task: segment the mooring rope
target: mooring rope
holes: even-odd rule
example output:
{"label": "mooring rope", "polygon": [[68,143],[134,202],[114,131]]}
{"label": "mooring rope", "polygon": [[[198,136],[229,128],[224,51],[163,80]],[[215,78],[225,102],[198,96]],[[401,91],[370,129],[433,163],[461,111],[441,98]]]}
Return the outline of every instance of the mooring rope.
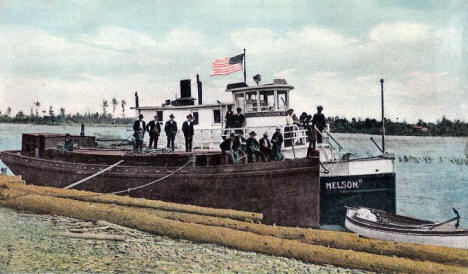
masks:
{"label": "mooring rope", "polygon": [[32,192],[20,191],[26,194],[15,195],[17,196],[8,197],[0,199],[0,201],[5,200],[11,199],[24,196],[31,195],[46,196],[60,198],[71,198],[69,199],[77,198],[81,198],[94,197],[108,195],[113,195],[122,193],[129,192],[149,186],[159,182],[179,172],[191,163],[193,163],[193,159],[189,159],[184,165],[180,166],[180,167],[169,174],[148,183],[135,187],[124,190],[116,191],[108,193],[98,193],[90,195],[72,196],[45,194]]}
{"label": "mooring rope", "polygon": [[324,166],[320,160],[319,161],[320,166],[324,169],[323,173],[328,174],[330,171]]}
{"label": "mooring rope", "polygon": [[124,162],[124,160],[120,160],[112,165],[97,172],[87,177],[69,185],[65,187],[64,188],[64,189],[68,189],[80,184],[89,180],[90,179],[95,177],[101,174]]}

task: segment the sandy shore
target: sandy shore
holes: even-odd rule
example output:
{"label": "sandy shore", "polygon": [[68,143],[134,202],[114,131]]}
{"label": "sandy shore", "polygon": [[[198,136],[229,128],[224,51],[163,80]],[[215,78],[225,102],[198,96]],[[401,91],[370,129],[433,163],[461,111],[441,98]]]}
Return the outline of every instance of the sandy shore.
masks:
{"label": "sandy shore", "polygon": [[[36,215],[0,207],[0,272],[154,272],[218,272],[293,273],[361,273],[363,272],[339,268],[307,264],[297,260],[265,255],[256,253],[239,251],[211,244],[199,244],[184,240],[176,240],[130,229],[122,229],[84,222],[75,219],[46,215]],[[97,240],[73,238],[62,235],[77,232],[91,233],[107,236],[116,236],[119,240]]]}

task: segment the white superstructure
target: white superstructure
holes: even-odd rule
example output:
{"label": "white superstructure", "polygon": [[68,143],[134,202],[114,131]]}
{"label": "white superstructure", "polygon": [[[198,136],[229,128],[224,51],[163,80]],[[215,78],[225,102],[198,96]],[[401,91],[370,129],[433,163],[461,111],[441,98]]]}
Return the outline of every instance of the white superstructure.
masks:
{"label": "white superstructure", "polygon": [[[193,139],[193,147],[203,149],[219,149],[219,144],[223,141],[223,137],[235,131],[243,130],[247,138],[249,131],[256,131],[258,140],[266,131],[271,139],[276,126],[280,126],[284,139],[282,151],[286,158],[305,158],[309,145],[306,130],[296,125],[286,125],[287,111],[290,107],[290,93],[295,88],[283,79],[274,79],[272,83],[254,86],[248,86],[242,82],[227,85],[226,91],[232,93],[232,102],[219,102],[215,104],[202,104],[201,82],[197,79],[198,95],[198,100],[191,97],[191,87],[190,80],[181,80],[181,97],[172,101],[168,100],[160,106],[138,106],[138,97],[136,97],[136,106],[131,108],[136,111],[136,116],[142,113],[147,121],[151,120],[154,115],[158,115],[162,129],[170,114],[174,115],[180,131],[176,136],[175,147],[179,149],[184,149],[184,139],[181,129],[182,124],[188,114],[193,114],[195,133]],[[326,130],[323,134],[323,143],[315,145],[320,154],[320,159],[323,164],[323,170],[328,172],[323,176],[347,176],[369,174],[377,174],[393,172],[393,158],[390,154],[385,157],[371,157],[363,159],[344,159],[338,156],[330,141],[333,141],[336,146],[341,147]],[[246,126],[241,129],[225,129],[225,116],[229,106],[236,113],[236,108],[241,108],[246,120]],[[166,140],[163,129],[159,141],[160,146],[165,146]]]}

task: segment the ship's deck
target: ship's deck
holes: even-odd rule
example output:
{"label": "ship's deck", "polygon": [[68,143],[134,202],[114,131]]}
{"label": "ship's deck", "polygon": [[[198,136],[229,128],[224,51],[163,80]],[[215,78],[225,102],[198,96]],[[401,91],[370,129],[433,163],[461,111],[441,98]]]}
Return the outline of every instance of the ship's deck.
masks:
{"label": "ship's deck", "polygon": [[119,150],[105,149],[85,148],[77,149],[73,151],[66,152],[73,155],[88,155],[111,156],[136,156],[134,157],[142,156],[160,156],[167,155],[186,156],[193,155],[197,156],[210,155],[217,155],[221,153],[221,151],[211,150],[197,150],[190,152],[181,151],[167,152],[151,151],[140,154],[130,150]]}
{"label": "ship's deck", "polygon": [[199,166],[209,166],[222,165],[226,164],[226,157],[221,151],[207,150],[197,150],[192,152],[178,151],[173,152],[153,151],[144,152],[140,154],[131,150],[108,149],[90,148],[80,148],[73,151],[64,152],[58,149],[47,149],[43,151],[41,158],[53,160],[57,160],[71,162],[76,162],[92,164],[111,164],[121,160],[125,160],[126,164],[141,166],[179,166],[187,162],[194,156],[196,165]]}

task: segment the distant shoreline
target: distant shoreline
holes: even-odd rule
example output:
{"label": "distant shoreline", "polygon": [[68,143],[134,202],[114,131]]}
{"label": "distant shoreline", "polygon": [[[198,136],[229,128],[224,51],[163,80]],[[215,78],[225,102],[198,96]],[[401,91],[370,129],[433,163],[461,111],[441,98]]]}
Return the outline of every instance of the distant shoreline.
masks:
{"label": "distant shoreline", "polygon": [[[468,131],[466,135],[453,135],[449,134],[441,135],[433,135],[425,133],[418,132],[411,134],[400,134],[392,132],[387,129],[386,132],[386,136],[398,136],[421,137],[468,137]],[[376,128],[367,133],[366,131],[358,132],[355,130],[344,130],[341,128],[337,129],[332,127],[332,134],[340,133],[341,134],[371,135],[372,136],[381,136],[380,128]],[[133,124],[115,123],[85,123],[85,127],[102,127],[125,128],[131,128]],[[6,122],[0,122],[0,124],[14,124],[51,126],[71,126],[80,127],[82,123],[53,123],[49,124],[43,123],[28,123]]]}
{"label": "distant shoreline", "polygon": [[[24,125],[53,126],[81,126],[82,123],[55,123],[51,124],[41,123],[28,123],[8,122],[0,122],[0,124],[15,124]],[[96,127],[130,127],[133,125],[129,124],[115,123],[116,124],[108,123],[84,123],[85,127],[89,126]]]}

